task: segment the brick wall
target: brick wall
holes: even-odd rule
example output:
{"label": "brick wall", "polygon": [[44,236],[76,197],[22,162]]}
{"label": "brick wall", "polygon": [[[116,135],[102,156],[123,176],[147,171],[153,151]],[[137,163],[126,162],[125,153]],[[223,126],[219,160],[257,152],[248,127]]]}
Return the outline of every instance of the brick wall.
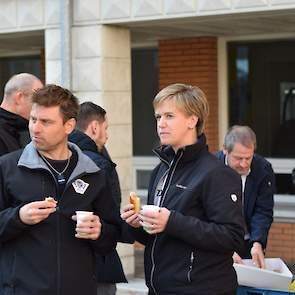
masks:
{"label": "brick wall", "polygon": [[269,257],[280,257],[286,262],[291,263],[289,264],[295,263],[295,224],[289,223],[273,223],[270,230],[267,247],[266,256]]}
{"label": "brick wall", "polygon": [[205,131],[210,149],[212,151],[218,150],[218,96],[217,91],[218,87],[217,82],[217,39],[214,37],[199,37],[197,38],[187,38],[168,40],[163,40],[159,41],[159,83],[161,88],[173,83],[184,83],[199,86],[205,93],[209,102],[210,112]]}

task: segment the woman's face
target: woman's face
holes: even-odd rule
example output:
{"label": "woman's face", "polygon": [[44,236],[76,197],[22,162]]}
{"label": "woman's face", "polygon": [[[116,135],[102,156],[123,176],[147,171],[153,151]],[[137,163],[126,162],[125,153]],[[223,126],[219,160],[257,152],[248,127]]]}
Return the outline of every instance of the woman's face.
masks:
{"label": "woman's face", "polygon": [[162,145],[171,145],[175,151],[181,147],[192,144],[196,142],[197,135],[195,126],[196,126],[198,118],[194,115],[189,116],[186,114],[176,106],[173,100],[166,100],[161,103],[155,108],[155,117],[157,121],[157,132]]}

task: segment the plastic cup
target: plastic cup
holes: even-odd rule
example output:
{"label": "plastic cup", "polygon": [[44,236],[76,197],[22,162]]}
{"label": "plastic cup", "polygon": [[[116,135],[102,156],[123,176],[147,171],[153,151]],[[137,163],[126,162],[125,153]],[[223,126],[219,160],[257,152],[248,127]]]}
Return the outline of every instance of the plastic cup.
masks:
{"label": "plastic cup", "polygon": [[[85,216],[93,215],[93,212],[89,211],[76,211],[77,220],[77,224],[82,223],[84,219]],[[88,233],[83,232],[79,232],[78,231],[79,235],[84,236],[90,234]]]}
{"label": "plastic cup", "polygon": [[[159,212],[160,208],[159,206],[153,205],[143,205],[142,207],[142,211],[141,209],[143,215],[148,212]],[[150,228],[147,224],[146,226],[143,226],[143,229],[147,232],[149,233],[150,232]]]}

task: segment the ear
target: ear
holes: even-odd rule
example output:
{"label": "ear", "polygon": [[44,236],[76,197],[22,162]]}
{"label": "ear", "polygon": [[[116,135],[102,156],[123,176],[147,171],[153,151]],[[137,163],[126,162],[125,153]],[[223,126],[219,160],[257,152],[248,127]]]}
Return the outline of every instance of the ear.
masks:
{"label": "ear", "polygon": [[223,153],[226,155],[228,155],[228,151],[225,146],[224,144],[223,147]]}
{"label": "ear", "polygon": [[98,126],[99,124],[97,120],[93,120],[89,125],[90,130],[92,135],[96,136],[99,131],[99,126]]}
{"label": "ear", "polygon": [[198,122],[198,117],[195,115],[191,115],[188,123],[188,128],[191,129],[195,129]]}
{"label": "ear", "polygon": [[65,125],[65,131],[68,136],[74,129],[76,125],[76,119],[72,118],[70,119],[69,120],[65,122],[64,127]]}
{"label": "ear", "polygon": [[16,91],[14,94],[13,99],[14,97],[14,101],[17,107],[18,106],[19,106],[23,104],[23,93],[19,91]]}

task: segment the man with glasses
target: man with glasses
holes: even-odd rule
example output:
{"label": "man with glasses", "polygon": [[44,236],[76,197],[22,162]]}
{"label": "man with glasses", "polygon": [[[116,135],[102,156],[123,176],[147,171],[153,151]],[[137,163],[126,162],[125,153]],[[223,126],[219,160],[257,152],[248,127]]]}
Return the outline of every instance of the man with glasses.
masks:
{"label": "man with glasses", "polygon": [[245,249],[243,253],[235,253],[233,257],[235,263],[242,263],[242,258],[252,258],[254,264],[261,268],[265,268],[264,256],[264,252],[266,248],[268,233],[273,220],[273,208],[274,204],[273,197],[275,189],[275,179],[273,170],[270,163],[265,159],[255,153],[256,145],[256,136],[254,132],[250,127],[235,125],[228,132],[225,137],[223,151],[219,151],[216,156],[235,171],[241,176],[242,192],[243,211],[245,222]]}
{"label": "man with glasses", "polygon": [[38,78],[31,74],[25,73],[21,73],[11,77],[4,87],[4,96],[0,108],[0,156],[24,147],[29,141],[28,120],[31,109],[31,98],[33,91],[43,87],[42,83]]}

